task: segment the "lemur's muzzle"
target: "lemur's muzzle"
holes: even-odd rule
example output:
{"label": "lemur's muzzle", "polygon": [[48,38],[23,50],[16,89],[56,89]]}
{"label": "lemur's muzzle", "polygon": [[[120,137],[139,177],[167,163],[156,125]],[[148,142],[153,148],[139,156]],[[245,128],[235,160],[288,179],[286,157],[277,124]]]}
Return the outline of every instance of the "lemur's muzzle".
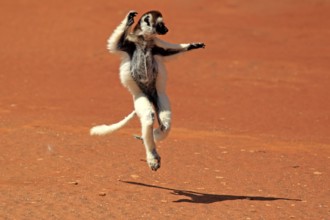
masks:
{"label": "lemur's muzzle", "polygon": [[163,35],[167,33],[168,32],[168,28],[162,23],[161,23],[156,26],[156,30],[159,35]]}

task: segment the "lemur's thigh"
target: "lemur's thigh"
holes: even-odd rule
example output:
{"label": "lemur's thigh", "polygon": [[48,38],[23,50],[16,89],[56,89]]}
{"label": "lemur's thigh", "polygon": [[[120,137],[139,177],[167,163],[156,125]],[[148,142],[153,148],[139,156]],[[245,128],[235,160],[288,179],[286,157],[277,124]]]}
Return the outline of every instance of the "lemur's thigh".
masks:
{"label": "lemur's thigh", "polygon": [[147,124],[152,126],[154,121],[155,115],[155,111],[152,104],[149,100],[146,95],[145,95],[141,92],[140,94],[136,95],[134,95],[134,106],[136,113],[140,119],[141,121],[141,123]]}
{"label": "lemur's thigh", "polygon": [[121,82],[129,91],[133,97],[136,97],[142,94],[143,95],[141,90],[138,86],[134,79],[132,77],[130,71],[130,64],[128,56],[125,61],[122,62],[120,74],[120,78]]}
{"label": "lemur's thigh", "polygon": [[156,148],[155,143],[153,137],[153,127],[155,119],[155,112],[152,105],[146,96],[142,93],[139,95],[134,97],[134,105],[136,113],[140,119],[141,125],[143,142],[146,148],[147,152],[147,154],[154,150]]}
{"label": "lemur's thigh", "polygon": [[154,131],[154,139],[155,141],[159,141],[165,139],[167,136],[170,130],[171,126],[171,109],[169,100],[166,94],[164,93],[159,93],[158,96],[158,109],[159,107],[158,117],[160,126],[156,129]]}

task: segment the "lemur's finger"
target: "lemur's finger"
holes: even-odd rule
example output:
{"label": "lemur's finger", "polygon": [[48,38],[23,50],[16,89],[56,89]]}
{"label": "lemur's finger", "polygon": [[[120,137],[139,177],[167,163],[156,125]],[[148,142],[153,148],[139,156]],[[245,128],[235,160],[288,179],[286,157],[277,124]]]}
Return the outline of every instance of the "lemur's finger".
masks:
{"label": "lemur's finger", "polygon": [[198,48],[205,48],[205,44],[203,43],[195,43],[197,49]]}
{"label": "lemur's finger", "polygon": [[137,14],[137,12],[132,10],[132,11],[129,12],[127,18],[127,25],[130,26],[134,23],[134,18]]}
{"label": "lemur's finger", "polygon": [[201,48],[205,48],[205,44],[203,43],[191,43],[188,48],[188,50]]}
{"label": "lemur's finger", "polygon": [[129,17],[133,17],[131,18],[135,17],[138,13],[136,11],[132,10],[129,12]]}

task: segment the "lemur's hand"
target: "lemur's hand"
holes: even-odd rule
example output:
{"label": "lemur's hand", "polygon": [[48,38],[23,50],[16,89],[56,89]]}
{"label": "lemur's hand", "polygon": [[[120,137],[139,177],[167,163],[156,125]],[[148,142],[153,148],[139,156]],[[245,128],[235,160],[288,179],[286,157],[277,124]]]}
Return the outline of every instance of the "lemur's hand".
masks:
{"label": "lemur's hand", "polygon": [[137,12],[132,10],[132,11],[129,12],[127,16],[127,26],[131,26],[134,22],[134,18],[138,13]]}
{"label": "lemur's hand", "polygon": [[205,44],[203,43],[192,43],[188,46],[188,50],[201,48],[205,48]]}

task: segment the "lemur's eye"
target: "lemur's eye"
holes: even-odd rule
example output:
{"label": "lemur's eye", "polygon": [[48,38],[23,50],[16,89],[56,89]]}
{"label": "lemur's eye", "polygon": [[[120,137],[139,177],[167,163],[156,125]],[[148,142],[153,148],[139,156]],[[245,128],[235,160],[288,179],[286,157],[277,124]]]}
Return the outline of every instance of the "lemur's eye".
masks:
{"label": "lemur's eye", "polygon": [[144,18],[144,22],[146,22],[149,27],[150,25],[149,16],[147,16]]}

